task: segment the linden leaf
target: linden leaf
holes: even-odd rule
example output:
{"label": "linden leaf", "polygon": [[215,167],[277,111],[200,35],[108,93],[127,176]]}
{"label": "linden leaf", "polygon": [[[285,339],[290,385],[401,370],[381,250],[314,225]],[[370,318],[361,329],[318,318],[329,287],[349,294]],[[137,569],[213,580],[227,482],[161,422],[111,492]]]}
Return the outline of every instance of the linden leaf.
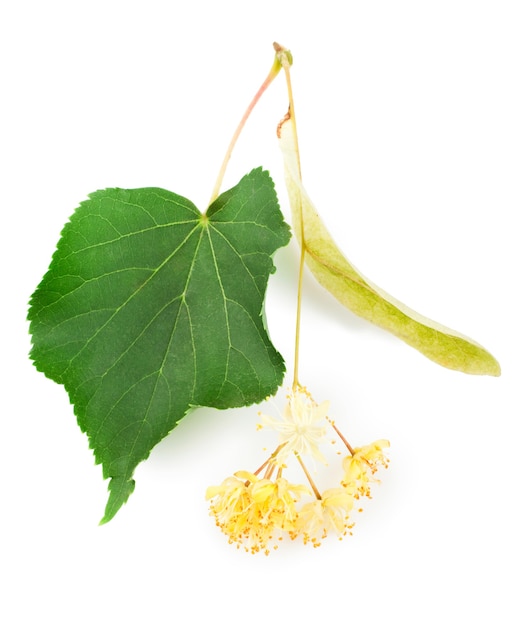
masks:
{"label": "linden leaf", "polygon": [[259,168],[243,178],[237,186],[217,197],[204,216],[190,201],[164,189],[109,189],[95,192],[75,212],[63,230],[49,269],[31,299],[29,315],[33,345],[31,356],[37,369],[66,388],[82,431],[86,432],[97,463],[102,463],[104,478],[110,478],[110,495],[102,522],[110,521],[134,489],[133,472],[138,463],[147,458],[152,448],[173,429],[192,407],[205,406],[222,409],[256,403],[275,392],[284,377],[284,362],[267,335],[262,310],[269,274],[275,270],[271,256],[289,241],[290,233],[280,211],[271,178]]}
{"label": "linden leaf", "polygon": [[344,305],[354,313],[387,330],[442,366],[470,374],[500,376],[500,366],[494,357],[476,342],[415,312],[369,281],[350,263],[339,249],[319,217],[301,182],[298,153],[292,119],[288,117],[279,126],[278,133],[280,146],[284,159],[285,178],[291,206],[293,227],[300,244],[303,232],[305,247],[305,261],[319,283],[329,291]]}

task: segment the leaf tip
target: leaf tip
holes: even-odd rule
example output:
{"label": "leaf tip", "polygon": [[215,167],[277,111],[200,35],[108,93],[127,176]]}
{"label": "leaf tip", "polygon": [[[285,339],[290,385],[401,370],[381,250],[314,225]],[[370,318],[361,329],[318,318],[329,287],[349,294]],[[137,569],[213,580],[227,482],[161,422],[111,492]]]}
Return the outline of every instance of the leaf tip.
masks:
{"label": "leaf tip", "polygon": [[125,477],[112,477],[108,487],[110,494],[105,510],[104,517],[100,520],[99,525],[101,526],[111,521],[120,509],[122,505],[126,503],[129,497],[133,493],[135,486],[135,480],[131,479],[131,478],[127,480]]}

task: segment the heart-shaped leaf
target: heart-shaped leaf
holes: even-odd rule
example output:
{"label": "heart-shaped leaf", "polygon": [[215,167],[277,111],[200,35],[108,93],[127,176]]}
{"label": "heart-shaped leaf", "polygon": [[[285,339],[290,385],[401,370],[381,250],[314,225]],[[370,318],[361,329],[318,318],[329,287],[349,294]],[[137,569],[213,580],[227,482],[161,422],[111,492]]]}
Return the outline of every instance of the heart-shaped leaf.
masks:
{"label": "heart-shaped leaf", "polygon": [[105,478],[110,478],[110,495],[103,520],[109,522],[134,489],[133,472],[138,463],[149,456],[151,449],[195,406],[225,408],[254,404],[276,391],[284,376],[284,362],[267,335],[262,310],[269,274],[275,270],[271,257],[276,249],[287,244],[291,235],[280,211],[271,178],[259,168],[243,178],[237,186],[218,197],[204,215],[188,200],[164,189],[109,189],[95,192],[77,209],[65,227],[48,271],[32,297],[29,315],[33,346],[31,356],[37,369],[66,387],[81,429],[87,433],[97,462],[102,464]]}

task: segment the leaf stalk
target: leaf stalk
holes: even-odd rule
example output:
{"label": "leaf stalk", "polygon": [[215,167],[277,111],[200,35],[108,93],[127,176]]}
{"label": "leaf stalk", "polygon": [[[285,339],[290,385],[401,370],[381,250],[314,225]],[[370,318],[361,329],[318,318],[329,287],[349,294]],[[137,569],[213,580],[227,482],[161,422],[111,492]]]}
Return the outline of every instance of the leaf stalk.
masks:
{"label": "leaf stalk", "polygon": [[236,143],[251,113],[263,94],[279,73],[281,69],[281,62],[276,50],[274,61],[270,71],[251,101],[247,109],[241,119],[236,129],[230,142],[215,183],[209,203],[209,207],[218,196],[227,167]]}

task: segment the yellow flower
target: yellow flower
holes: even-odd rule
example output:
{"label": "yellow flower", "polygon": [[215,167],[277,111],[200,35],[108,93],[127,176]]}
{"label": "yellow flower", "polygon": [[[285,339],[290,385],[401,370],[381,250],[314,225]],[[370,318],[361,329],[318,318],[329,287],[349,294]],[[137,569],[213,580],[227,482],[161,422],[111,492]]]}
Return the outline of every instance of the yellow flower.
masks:
{"label": "yellow flower", "polygon": [[295,485],[291,484],[284,478],[280,477],[274,482],[267,479],[263,479],[253,484],[251,488],[251,494],[255,503],[258,505],[258,513],[260,516],[260,523],[264,525],[270,524],[275,527],[294,533],[297,516],[295,504],[303,493],[309,494],[311,492],[303,485]]}
{"label": "yellow flower", "polygon": [[325,437],[326,429],[325,423],[319,425],[319,422],[325,422],[330,403],[325,401],[319,405],[315,402],[305,387],[297,387],[291,391],[286,405],[282,415],[282,420],[278,420],[270,416],[260,414],[262,425],[270,427],[279,432],[281,447],[276,456],[277,463],[283,465],[289,453],[296,453],[301,456],[310,455],[325,463],[325,459],[318,447]]}
{"label": "yellow flower", "polygon": [[382,450],[390,446],[389,441],[382,439],[369,445],[354,449],[354,454],[346,457],[343,461],[343,466],[345,473],[342,484],[357,497],[360,495],[371,497],[370,486],[370,482],[379,482],[374,476],[380,464],[387,469],[389,462]]}
{"label": "yellow flower", "polygon": [[234,476],[227,479],[218,487],[209,487],[205,497],[211,500],[210,511],[220,529],[228,536],[230,543],[236,543],[238,547],[243,546],[245,550],[254,553],[264,550],[268,554],[268,545],[271,539],[276,538],[276,533],[289,532],[292,537],[296,535],[295,530],[297,515],[295,503],[302,493],[310,493],[304,485],[292,485],[285,479],[281,477],[274,482],[268,479],[258,479],[253,473],[239,471]]}
{"label": "yellow flower", "polygon": [[315,548],[321,544],[321,539],[325,539],[330,531],[338,535],[341,540],[353,526],[349,521],[348,513],[353,507],[353,496],[343,488],[334,488],[323,491],[322,498],[306,504],[298,514],[297,528],[303,535],[304,544],[311,542]]}
{"label": "yellow flower", "polygon": [[244,535],[247,527],[248,520],[248,516],[252,501],[249,489],[249,485],[256,480],[255,476],[247,472],[237,472],[235,475],[224,480],[220,486],[212,486],[207,489],[206,496],[206,500],[212,500],[210,508],[210,513],[215,517],[217,526],[226,534],[230,537],[230,542],[239,542]]}

